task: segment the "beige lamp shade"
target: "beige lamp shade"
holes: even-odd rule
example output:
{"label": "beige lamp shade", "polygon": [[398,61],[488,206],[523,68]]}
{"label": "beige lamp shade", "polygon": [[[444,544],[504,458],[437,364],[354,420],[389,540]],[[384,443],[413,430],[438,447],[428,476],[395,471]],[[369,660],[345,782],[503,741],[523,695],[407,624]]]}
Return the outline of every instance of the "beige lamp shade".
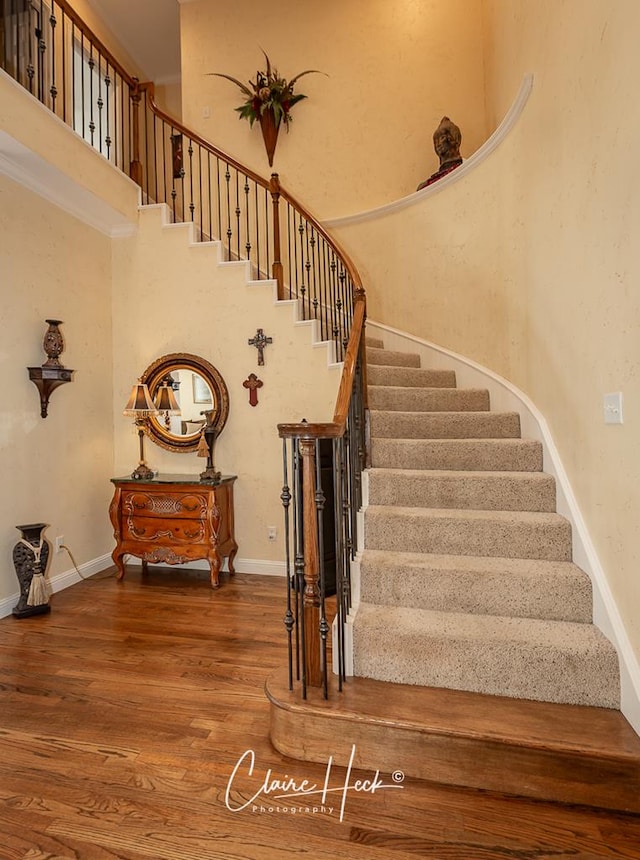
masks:
{"label": "beige lamp shade", "polygon": [[130,397],[123,412],[124,416],[143,417],[150,415],[157,415],[159,411],[151,398],[147,385],[143,383],[139,379],[138,383],[133,386]]}
{"label": "beige lamp shade", "polygon": [[159,388],[155,398],[155,404],[157,409],[161,412],[170,415],[178,415],[182,413],[171,386],[165,382]]}

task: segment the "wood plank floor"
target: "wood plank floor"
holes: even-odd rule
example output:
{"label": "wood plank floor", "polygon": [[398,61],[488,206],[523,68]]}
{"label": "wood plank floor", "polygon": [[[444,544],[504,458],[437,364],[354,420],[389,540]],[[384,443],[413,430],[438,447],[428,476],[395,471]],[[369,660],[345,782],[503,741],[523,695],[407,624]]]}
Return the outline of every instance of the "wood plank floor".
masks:
{"label": "wood plank floor", "polygon": [[[115,860],[270,860],[274,858],[381,860],[428,858],[463,860],[640,858],[640,817],[517,799],[408,779],[396,784],[387,772],[379,776],[388,788],[343,792],[346,769],[322,765],[285,758],[273,749],[268,738],[269,704],[263,692],[265,678],[286,659],[282,579],[238,574],[230,581],[225,574],[219,591],[211,591],[206,573],[152,567],[145,578],[132,567],[122,583],[101,574],[53,596],[50,616],[0,620],[0,860]],[[276,800],[276,795],[293,793],[286,780],[329,787],[323,811],[320,795]],[[373,777],[372,772],[352,771],[348,784]],[[281,784],[261,793],[270,779]],[[256,754],[252,774],[247,750]]]}

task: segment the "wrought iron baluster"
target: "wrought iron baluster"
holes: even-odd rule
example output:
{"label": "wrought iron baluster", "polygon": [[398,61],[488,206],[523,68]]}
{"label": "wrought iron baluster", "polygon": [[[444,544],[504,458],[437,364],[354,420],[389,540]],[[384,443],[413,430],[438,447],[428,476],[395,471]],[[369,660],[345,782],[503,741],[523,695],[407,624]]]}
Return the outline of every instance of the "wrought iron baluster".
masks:
{"label": "wrought iron baluster", "polygon": [[309,224],[305,219],[305,280],[307,287],[307,309],[305,319],[311,319],[312,317],[311,311],[312,305],[311,269],[310,237],[309,232]]}
{"label": "wrought iron baluster", "polygon": [[45,61],[46,43],[44,31],[45,21],[43,0],[40,0],[40,9],[36,31],[37,43],[37,97],[42,103],[46,103],[45,90]]}
{"label": "wrought iron baluster", "polygon": [[[272,250],[269,227],[270,223],[269,199],[270,195],[266,189],[265,191],[264,197],[265,209],[265,238],[266,260],[266,278],[270,277],[272,265]],[[258,278],[262,277],[259,273]]]}
{"label": "wrought iron baluster", "polygon": [[[62,82],[62,117],[64,122],[67,123],[67,85],[66,87],[67,77],[66,48],[67,38],[67,33],[66,16],[63,8],[61,11],[61,44]],[[73,42],[72,44],[72,49],[73,51]]]}
{"label": "wrought iron baluster", "polygon": [[51,82],[49,92],[51,97],[52,107],[52,111],[56,114],[56,101],[58,93],[56,85],[56,51],[55,34],[57,22],[53,2],[52,4],[49,19],[51,38]]}
{"label": "wrought iron baluster", "polygon": [[296,665],[296,678],[302,682],[302,696],[306,699],[306,673],[302,657],[305,649],[303,602],[304,588],[304,537],[302,504],[303,506],[302,491],[300,445],[299,436],[292,439],[294,464],[294,542],[295,550],[294,565],[295,577]]}
{"label": "wrought iron baluster", "polygon": [[295,624],[295,619],[292,609],[292,588],[290,514],[291,492],[288,482],[288,446],[293,450],[293,444],[289,445],[287,439],[283,439],[283,485],[281,496],[284,514],[285,569],[287,582],[287,602],[284,623],[287,634],[288,664],[288,674],[289,690],[293,690],[293,642],[292,637]]}
{"label": "wrought iron baluster", "polygon": [[301,305],[301,310],[302,318],[306,319],[305,301],[307,292],[306,280],[305,257],[304,251],[305,243],[305,227],[302,216],[299,214],[299,220],[298,229],[300,249],[300,268],[301,282],[299,290],[299,297]]}
{"label": "wrought iron baluster", "polygon": [[292,226],[291,224],[292,208],[289,202],[287,202],[286,207],[287,242],[287,269],[286,280],[288,283],[288,298],[291,299],[293,286],[292,265]]}
{"label": "wrought iron baluster", "polygon": [[31,5],[30,3],[27,13],[27,19],[28,23],[27,28],[27,38],[28,54],[27,71],[28,87],[31,94],[33,94],[33,81],[35,74],[35,68],[33,58],[33,37],[38,38],[38,28],[34,27],[32,35],[31,21],[32,11]]}
{"label": "wrought iron baluster", "polygon": [[218,217],[216,237],[222,241],[223,237],[222,228],[221,189],[220,174],[220,159],[216,156],[216,171],[217,179],[216,183],[217,195],[217,217]]}
{"label": "wrought iron baluster", "polygon": [[198,145],[198,189],[200,234],[200,241],[204,241],[203,207],[202,176],[202,146]]}
{"label": "wrought iron baluster", "polygon": [[338,313],[337,300],[337,266],[335,253],[332,249],[330,256],[329,269],[331,317],[330,321],[331,331],[331,336],[335,346],[336,360],[341,352],[341,346],[339,340]]}
{"label": "wrought iron baluster", "polygon": [[321,273],[322,295],[321,308],[322,306],[322,340],[329,340],[330,330],[330,317],[332,312],[332,308],[330,302],[329,281],[330,273],[328,258],[329,249],[326,241],[321,237],[322,250],[321,261]]}
{"label": "wrought iron baluster", "polygon": [[310,312],[313,308],[311,318],[318,319],[319,303],[317,277],[316,244],[316,235],[315,228],[311,226],[309,242],[309,247],[310,251],[309,258],[309,271],[308,282],[311,289],[310,296]]}
{"label": "wrought iron baluster", "polygon": [[[171,190],[170,195],[172,203],[172,222],[176,224],[176,205],[177,193],[175,181],[176,179],[176,172],[173,166],[173,159],[170,167],[171,179]],[[173,126],[171,126],[169,132],[169,140],[173,141],[175,132]],[[173,149],[172,151],[172,157],[173,155]]]}
{"label": "wrought iron baluster", "polygon": [[322,488],[321,473],[320,440],[316,438],[315,445],[315,461],[316,467],[315,486],[316,519],[318,535],[319,582],[320,594],[320,609],[319,628],[321,653],[320,658],[321,680],[324,699],[328,698],[327,641],[329,626],[326,616],[326,580],[324,550],[324,510],[326,498]]}
{"label": "wrought iron baluster", "polygon": [[111,155],[111,147],[112,141],[110,123],[111,119],[110,112],[110,96],[111,78],[109,72],[109,62],[106,60],[105,79],[104,81],[105,85],[106,113],[106,133],[105,138],[106,152],[106,156],[110,161]]}
{"label": "wrought iron baluster", "polygon": [[162,150],[162,163],[161,165],[163,181],[163,201],[168,204],[167,189],[167,174],[168,170],[166,154],[167,125],[163,119],[162,121],[161,128]]}
{"label": "wrought iron baluster", "polygon": [[259,217],[259,202],[258,183],[254,180],[253,184],[254,188],[254,200],[255,222],[255,238],[256,266],[258,273],[257,277],[260,278],[259,273],[261,269],[261,249],[260,240]]}
{"label": "wrought iron baluster", "polygon": [[144,119],[143,128],[143,151],[144,155],[142,159],[142,195],[143,203],[149,203],[151,199],[151,177],[150,172],[151,168],[149,124],[150,120],[150,107],[149,103],[150,95],[146,88],[143,95],[144,99],[143,115]]}
{"label": "wrought iron baluster", "polygon": [[336,571],[337,649],[336,662],[338,670],[338,690],[342,691],[342,683],[346,675],[344,629],[346,621],[346,615],[344,607],[344,594],[346,551],[344,531],[343,509],[344,503],[343,463],[344,457],[344,437],[333,439],[333,471],[334,493],[334,515],[336,538]]}
{"label": "wrought iron baluster", "polygon": [[82,136],[86,141],[85,110],[85,57],[84,38],[84,34],[81,30],[80,64],[81,62],[81,102],[80,106],[82,118]]}
{"label": "wrought iron baluster", "polygon": [[90,130],[90,140],[92,147],[94,144],[94,134],[95,130],[94,113],[93,90],[93,71],[95,66],[95,62],[93,56],[93,43],[90,43],[90,50],[88,63],[89,71],[89,94],[90,116],[89,128]]}
{"label": "wrought iron baluster", "polygon": [[189,154],[189,188],[190,200],[189,205],[190,219],[193,223],[194,219],[195,206],[193,192],[193,141],[189,138],[188,156]]}
{"label": "wrought iron baluster", "polygon": [[236,259],[241,260],[241,219],[240,196],[240,190],[239,186],[240,184],[239,171],[234,168],[235,176],[235,217],[236,239]]}
{"label": "wrought iron baluster", "polygon": [[208,187],[207,197],[208,201],[209,231],[209,239],[213,240],[218,237],[214,230],[212,219],[212,207],[211,176],[211,153],[207,150],[207,165]]}
{"label": "wrought iron baluster", "polygon": [[102,58],[100,50],[98,56],[97,69],[98,67],[98,95],[97,99],[98,117],[98,132],[99,150],[101,154],[103,151],[103,114],[104,102],[102,96]]}
{"label": "wrought iron baluster", "polygon": [[232,239],[233,233],[231,225],[231,190],[230,186],[231,176],[229,164],[227,162],[225,173],[227,213],[227,259],[232,260]]}
{"label": "wrought iron baluster", "polygon": [[[250,214],[249,197],[250,187],[248,178],[245,174],[244,179],[244,184],[243,189],[244,193],[245,219],[246,224],[245,227],[246,232],[245,239],[245,251],[247,260],[251,260],[251,255],[252,247],[250,233]],[[259,274],[255,277],[259,278]]]}

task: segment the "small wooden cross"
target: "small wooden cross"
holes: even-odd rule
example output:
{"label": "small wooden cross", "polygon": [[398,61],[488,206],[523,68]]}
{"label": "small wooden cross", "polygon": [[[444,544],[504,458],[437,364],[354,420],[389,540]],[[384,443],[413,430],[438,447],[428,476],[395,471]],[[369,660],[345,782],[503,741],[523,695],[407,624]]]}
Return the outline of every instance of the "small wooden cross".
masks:
{"label": "small wooden cross", "polygon": [[258,395],[257,390],[263,386],[263,382],[252,372],[247,379],[243,383],[243,387],[249,390],[249,402],[252,407],[256,406],[258,402]]}
{"label": "small wooden cross", "polygon": [[248,344],[255,346],[258,350],[258,366],[264,366],[264,355],[263,351],[265,347],[273,342],[273,338],[265,336],[264,332],[262,328],[258,328],[256,334],[253,338],[248,339]]}

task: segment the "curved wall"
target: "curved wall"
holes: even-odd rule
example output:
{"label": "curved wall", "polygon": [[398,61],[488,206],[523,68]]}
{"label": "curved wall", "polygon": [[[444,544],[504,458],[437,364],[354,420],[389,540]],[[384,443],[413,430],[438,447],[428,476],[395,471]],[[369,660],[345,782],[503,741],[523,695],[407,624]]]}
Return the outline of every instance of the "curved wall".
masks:
{"label": "curved wall", "polygon": [[[640,512],[640,455],[638,451],[640,340],[640,259],[635,246],[640,218],[640,178],[634,167],[640,147],[640,115],[632,109],[640,57],[632,34],[640,27],[640,7],[631,0],[609,3],[602,0],[527,3],[522,0],[486,0],[485,41],[487,48],[487,100],[490,123],[505,113],[526,71],[534,74],[535,86],[518,125],[496,151],[460,181],[446,186],[407,209],[364,223],[338,227],[335,232],[361,269],[368,292],[370,317],[468,356],[505,377],[529,395],[547,419],[636,657],[640,654],[640,555],[635,538]],[[618,391],[624,398],[624,425],[604,425],[603,394]]]}
{"label": "curved wall", "polygon": [[469,155],[485,141],[488,131],[485,114],[481,0],[274,0],[263,13],[252,0],[237,0],[232,5],[218,0],[194,0],[181,6],[183,114],[185,124],[263,175],[270,172],[259,128],[239,119],[233,109],[242,103],[241,93],[232,83],[206,74],[221,71],[245,82],[264,66],[262,47],[287,80],[305,69],[318,69],[327,74],[303,76],[297,89],[309,97],[293,108],[291,133],[280,132],[273,169],[280,173],[282,184],[319,217],[336,216],[381,205],[411,192],[438,167],[431,137],[443,114],[449,115],[463,130],[462,154]]}

